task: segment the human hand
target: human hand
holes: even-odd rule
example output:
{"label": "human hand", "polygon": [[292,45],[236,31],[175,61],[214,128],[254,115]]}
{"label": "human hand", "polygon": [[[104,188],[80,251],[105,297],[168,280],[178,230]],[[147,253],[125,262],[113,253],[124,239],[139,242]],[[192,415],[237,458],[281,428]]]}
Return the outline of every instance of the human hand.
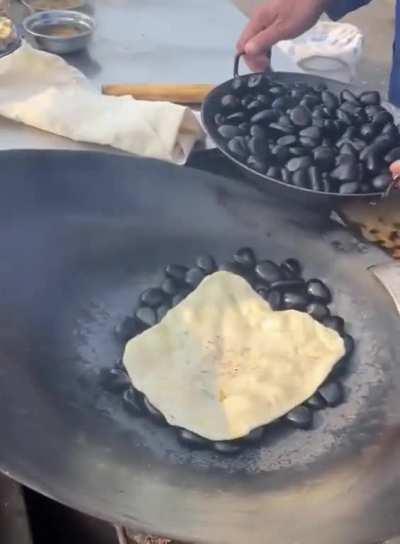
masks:
{"label": "human hand", "polygon": [[316,23],[326,7],[329,0],[268,0],[255,10],[248,24],[243,31],[237,45],[238,53],[244,53],[246,62],[252,71],[264,71],[268,64],[267,55],[273,45],[279,41],[289,39],[293,39],[312,27]]}

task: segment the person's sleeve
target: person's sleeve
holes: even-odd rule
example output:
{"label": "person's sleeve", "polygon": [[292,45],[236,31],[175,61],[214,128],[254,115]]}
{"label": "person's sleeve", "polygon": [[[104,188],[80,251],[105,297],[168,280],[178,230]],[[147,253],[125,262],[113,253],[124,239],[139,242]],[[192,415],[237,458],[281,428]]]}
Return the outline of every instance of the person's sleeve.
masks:
{"label": "person's sleeve", "polygon": [[329,7],[326,10],[327,15],[333,20],[337,20],[339,19],[348,13],[370,3],[371,0],[331,0]]}

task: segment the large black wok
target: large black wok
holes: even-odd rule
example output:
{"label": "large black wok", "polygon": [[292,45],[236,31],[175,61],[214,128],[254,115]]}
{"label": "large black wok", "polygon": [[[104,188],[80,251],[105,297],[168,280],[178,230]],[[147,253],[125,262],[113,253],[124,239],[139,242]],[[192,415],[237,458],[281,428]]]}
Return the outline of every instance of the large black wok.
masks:
{"label": "large black wok", "polygon": [[[359,243],[352,235],[325,219],[288,208],[241,183],[160,162],[107,154],[21,151],[1,153],[0,246],[0,467],[6,474],[62,502],[105,519],[191,542],[216,543],[270,542],[308,544],[370,544],[400,532],[400,344],[400,322],[391,298],[368,269],[370,265],[389,261],[378,249]],[[134,419],[124,412],[117,397],[102,390],[98,379],[101,369],[111,366],[121,353],[112,328],[130,312],[139,292],[157,281],[165,262],[189,262],[200,252],[207,251],[224,260],[242,244],[254,245],[258,253],[278,260],[291,255],[306,263],[306,274],[325,278],[334,288],[337,312],[345,317],[358,344],[353,367],[345,383],[348,400],[342,406],[320,413],[315,430],[271,433],[262,445],[230,459],[208,451],[190,452],[177,444],[174,433],[145,419]]]}

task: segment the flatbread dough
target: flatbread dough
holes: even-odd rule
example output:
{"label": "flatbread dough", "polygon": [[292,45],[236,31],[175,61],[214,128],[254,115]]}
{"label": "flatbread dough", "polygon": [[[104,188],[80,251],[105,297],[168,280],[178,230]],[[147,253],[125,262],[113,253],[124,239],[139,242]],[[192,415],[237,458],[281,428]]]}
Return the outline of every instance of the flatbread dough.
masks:
{"label": "flatbread dough", "polygon": [[245,435],[255,428],[275,420],[309,398],[326,378],[335,364],[345,353],[343,341],[336,331],[326,328],[307,314],[291,310],[276,312],[256,293],[244,279],[228,272],[217,272],[204,280],[195,291],[177,306],[169,311],[160,323],[127,343],[123,360],[134,387],[144,393],[152,404],[160,410],[171,425],[182,427],[211,440],[225,440],[238,438]]}

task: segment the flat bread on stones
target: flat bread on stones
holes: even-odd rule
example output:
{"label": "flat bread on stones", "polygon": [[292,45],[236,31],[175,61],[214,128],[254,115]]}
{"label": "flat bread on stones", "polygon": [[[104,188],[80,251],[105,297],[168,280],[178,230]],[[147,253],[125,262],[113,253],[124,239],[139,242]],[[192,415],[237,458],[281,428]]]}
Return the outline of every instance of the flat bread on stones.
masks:
{"label": "flat bread on stones", "polygon": [[243,278],[228,272],[217,272],[203,280],[196,290],[177,306],[169,311],[160,323],[128,342],[126,346],[123,361],[135,388],[144,393],[151,403],[160,410],[171,425],[182,427],[211,440],[228,440],[242,437],[255,428],[275,420],[306,400],[314,393],[345,353],[343,340],[336,331],[327,328],[305,313],[292,310],[276,312],[258,295]]}

